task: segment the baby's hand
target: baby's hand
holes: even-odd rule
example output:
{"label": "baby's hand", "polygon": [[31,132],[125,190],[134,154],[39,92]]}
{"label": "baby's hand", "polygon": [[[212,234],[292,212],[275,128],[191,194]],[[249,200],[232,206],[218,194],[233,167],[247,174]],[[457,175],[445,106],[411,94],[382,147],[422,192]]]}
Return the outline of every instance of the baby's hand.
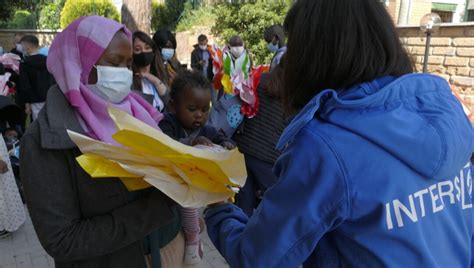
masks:
{"label": "baby's hand", "polygon": [[7,163],[2,160],[0,160],[0,174],[4,174],[8,172],[9,169],[8,168]]}
{"label": "baby's hand", "polygon": [[225,141],[227,142],[220,143],[222,144],[220,145],[228,150],[232,150],[236,148],[236,147],[233,143],[229,142]]}
{"label": "baby's hand", "polygon": [[203,136],[201,136],[194,138],[191,142],[191,146],[199,145],[212,146],[213,144],[209,139]]}

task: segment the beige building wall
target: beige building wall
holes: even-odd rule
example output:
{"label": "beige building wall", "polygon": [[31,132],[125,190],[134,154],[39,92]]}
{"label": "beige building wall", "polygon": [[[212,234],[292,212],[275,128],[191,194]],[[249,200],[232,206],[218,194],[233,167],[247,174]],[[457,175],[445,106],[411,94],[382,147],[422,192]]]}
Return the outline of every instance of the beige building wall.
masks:
{"label": "beige building wall", "polygon": [[[418,25],[422,17],[427,14],[431,12],[432,0],[412,0],[412,4],[411,9],[409,16],[408,25]],[[398,24],[398,20],[400,4],[401,0],[389,0],[385,2],[386,8],[396,24]]]}
{"label": "beige building wall", "polygon": [[421,18],[425,15],[432,12],[431,11],[432,5],[432,1],[426,0],[414,0],[409,18],[409,25],[419,25]]}

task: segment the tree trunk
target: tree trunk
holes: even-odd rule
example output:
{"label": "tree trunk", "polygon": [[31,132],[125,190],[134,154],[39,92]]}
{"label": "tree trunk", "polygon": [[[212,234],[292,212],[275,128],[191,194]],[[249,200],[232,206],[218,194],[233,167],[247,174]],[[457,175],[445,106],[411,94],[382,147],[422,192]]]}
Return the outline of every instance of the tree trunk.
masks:
{"label": "tree trunk", "polygon": [[126,25],[129,30],[133,32],[138,30],[142,31],[146,33],[151,33],[151,0],[124,0],[122,7],[122,23]]}

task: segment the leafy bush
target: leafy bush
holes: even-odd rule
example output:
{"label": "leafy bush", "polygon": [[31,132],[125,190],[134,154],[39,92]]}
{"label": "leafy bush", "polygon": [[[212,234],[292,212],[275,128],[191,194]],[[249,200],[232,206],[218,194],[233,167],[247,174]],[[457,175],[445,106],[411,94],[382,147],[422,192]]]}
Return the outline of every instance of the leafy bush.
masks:
{"label": "leafy bush", "polygon": [[175,29],[178,21],[183,12],[186,0],[166,0],[165,4],[161,4],[156,1],[152,1],[152,17],[151,26],[153,31],[165,28],[172,30]]}
{"label": "leafy bush", "polygon": [[35,16],[28,11],[26,10],[19,10],[15,12],[15,13],[12,20],[8,23],[8,28],[13,29],[35,29],[36,27],[36,23]]}
{"label": "leafy bush", "polygon": [[198,9],[194,10],[191,7],[191,3],[186,3],[185,8],[184,14],[181,18],[176,28],[178,32],[190,30],[195,26],[206,26],[211,27],[215,24],[216,16],[213,11],[212,7],[202,7]]}
{"label": "leafy bush", "polygon": [[246,46],[249,51],[255,64],[270,63],[272,55],[266,48],[267,45],[263,38],[263,34],[266,28],[275,24],[282,24],[285,16],[290,6],[292,1],[288,1],[276,0],[272,1],[258,0],[259,1],[245,3],[223,4],[217,6],[214,10],[216,17],[216,21],[212,30],[215,35],[220,37],[222,41],[226,42],[233,35],[239,34],[244,41]]}
{"label": "leafy bush", "polygon": [[120,15],[116,8],[110,0],[66,0],[63,10],[61,12],[60,24],[61,28],[65,28],[72,22],[78,18],[82,16],[95,15],[103,16],[120,22]]}
{"label": "leafy bush", "polygon": [[40,14],[39,25],[41,29],[50,29],[55,30],[60,28],[60,18],[61,8],[58,4],[54,3],[50,3],[50,4],[45,5],[41,10]]}

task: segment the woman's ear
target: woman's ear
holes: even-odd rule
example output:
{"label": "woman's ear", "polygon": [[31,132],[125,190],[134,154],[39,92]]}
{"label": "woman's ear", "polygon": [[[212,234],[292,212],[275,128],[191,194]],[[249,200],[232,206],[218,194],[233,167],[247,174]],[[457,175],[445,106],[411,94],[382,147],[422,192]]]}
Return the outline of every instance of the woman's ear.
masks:
{"label": "woman's ear", "polygon": [[89,76],[88,83],[88,84],[92,85],[97,83],[97,69],[93,66],[91,69]]}

